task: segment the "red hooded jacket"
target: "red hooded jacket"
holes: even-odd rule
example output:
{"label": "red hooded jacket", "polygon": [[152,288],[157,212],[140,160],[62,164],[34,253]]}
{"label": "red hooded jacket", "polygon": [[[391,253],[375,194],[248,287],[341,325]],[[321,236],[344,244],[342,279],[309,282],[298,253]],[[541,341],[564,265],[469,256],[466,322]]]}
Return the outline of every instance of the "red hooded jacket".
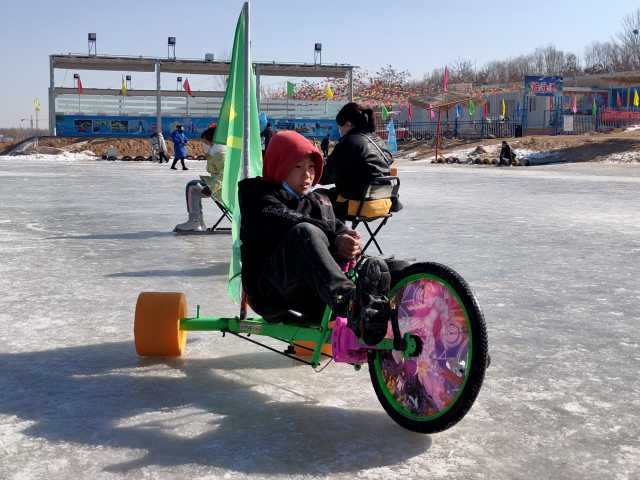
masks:
{"label": "red hooded jacket", "polygon": [[280,131],[273,135],[268,145],[265,156],[263,167],[263,175],[264,179],[276,183],[280,183],[285,180],[289,173],[300,159],[306,155],[311,155],[315,165],[315,177],[312,185],[317,184],[322,176],[324,164],[323,157],[318,148],[313,145],[310,141],[295,131]]}

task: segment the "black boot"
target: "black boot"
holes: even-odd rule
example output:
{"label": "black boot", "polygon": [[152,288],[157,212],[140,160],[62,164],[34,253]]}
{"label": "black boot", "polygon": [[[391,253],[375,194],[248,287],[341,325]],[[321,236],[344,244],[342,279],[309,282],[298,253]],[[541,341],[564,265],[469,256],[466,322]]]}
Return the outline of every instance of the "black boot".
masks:
{"label": "black boot", "polygon": [[387,295],[390,288],[391,276],[386,262],[379,258],[367,256],[357,268],[356,295],[356,301],[349,317],[349,327],[369,345],[375,345],[384,339],[387,331],[390,314],[390,309]]}

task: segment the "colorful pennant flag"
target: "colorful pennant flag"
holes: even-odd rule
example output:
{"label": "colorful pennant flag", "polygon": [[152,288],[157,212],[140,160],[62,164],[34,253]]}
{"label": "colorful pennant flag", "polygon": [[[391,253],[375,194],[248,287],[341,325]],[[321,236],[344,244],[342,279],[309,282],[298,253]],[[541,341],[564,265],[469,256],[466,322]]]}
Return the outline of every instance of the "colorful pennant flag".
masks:
{"label": "colorful pennant flag", "polygon": [[33,103],[35,111],[39,112],[41,110],[41,106],[40,102],[38,98],[35,98]]}
{"label": "colorful pennant flag", "polygon": [[506,102],[504,98],[502,98],[501,107],[501,119],[504,120],[506,116]]}
{"label": "colorful pennant flag", "polygon": [[575,94],[572,99],[572,109],[571,109],[574,114],[578,113],[577,112],[577,97]]}
{"label": "colorful pennant flag", "polygon": [[389,116],[389,112],[386,107],[384,103],[382,104],[381,105],[381,116],[383,120],[387,120]]}
{"label": "colorful pennant flag", "polygon": [[286,86],[287,96],[290,97],[294,96],[295,92],[295,84],[291,82],[287,81]]}
{"label": "colorful pennant flag", "polygon": [[592,114],[593,116],[597,115],[597,111],[598,109],[595,97],[593,98],[592,107]]}
{"label": "colorful pennant flag", "polygon": [[455,111],[456,118],[460,118],[462,115],[462,108],[460,104],[456,104]]}
{"label": "colorful pennant flag", "polygon": [[430,103],[428,106],[428,109],[430,113],[430,119],[433,121],[435,118],[435,113],[432,105]]}
{"label": "colorful pennant flag", "polygon": [[121,79],[121,94],[122,96],[126,96],[127,92],[126,82],[123,76]]}
{"label": "colorful pennant flag", "polygon": [[640,98],[637,89],[634,89],[634,94],[633,105],[636,107],[640,106]]}
{"label": "colorful pennant flag", "polygon": [[268,118],[266,113],[264,112],[260,112],[259,115],[259,121],[260,129],[261,131],[265,129],[268,122]]}
{"label": "colorful pennant flag", "polygon": [[184,82],[183,83],[183,90],[185,90],[188,95],[188,96],[192,96],[192,92],[188,78],[185,78]]}
{"label": "colorful pennant flag", "polygon": [[483,105],[483,118],[485,119],[489,119],[489,113],[490,115],[489,108],[489,102],[487,101],[485,101]]}
{"label": "colorful pennant flag", "polygon": [[446,92],[448,91],[449,75],[448,66],[445,66],[444,76],[443,81],[443,91]]}
{"label": "colorful pennant flag", "polygon": [[[228,81],[213,142],[227,146],[225,159],[222,194],[222,201],[232,213],[232,255],[230,261],[228,280],[228,293],[234,301],[240,301],[241,284],[240,239],[239,235],[240,219],[240,211],[237,199],[237,185],[242,176],[243,164],[243,150],[244,122],[249,122],[248,157],[244,161],[248,168],[247,173],[249,177],[262,175],[262,156],[256,90],[256,79],[251,64],[251,58],[245,58],[245,42],[246,20],[245,9],[243,9],[236,26]],[[249,118],[244,120],[244,75],[246,67],[250,69],[249,104]]]}
{"label": "colorful pennant flag", "polygon": [[77,82],[77,88],[78,94],[83,94],[83,86],[80,78],[78,75]]}
{"label": "colorful pennant flag", "polygon": [[409,103],[407,107],[407,117],[409,121],[412,121],[413,117],[413,108],[411,103]]}
{"label": "colorful pennant flag", "polygon": [[335,97],[334,96],[333,90],[332,90],[330,85],[327,85],[325,89],[325,97],[327,100],[331,100]]}
{"label": "colorful pennant flag", "polygon": [[393,119],[391,119],[387,126],[388,138],[387,143],[389,147],[389,151],[392,153],[396,153],[397,151],[397,144],[395,128],[394,124]]}
{"label": "colorful pennant flag", "polygon": [[621,108],[623,105],[622,99],[620,95],[620,92],[617,92],[616,99],[616,106],[619,108]]}
{"label": "colorful pennant flag", "polygon": [[470,99],[469,102],[468,106],[468,110],[470,117],[473,117],[475,115],[476,109],[475,103],[473,99]]}

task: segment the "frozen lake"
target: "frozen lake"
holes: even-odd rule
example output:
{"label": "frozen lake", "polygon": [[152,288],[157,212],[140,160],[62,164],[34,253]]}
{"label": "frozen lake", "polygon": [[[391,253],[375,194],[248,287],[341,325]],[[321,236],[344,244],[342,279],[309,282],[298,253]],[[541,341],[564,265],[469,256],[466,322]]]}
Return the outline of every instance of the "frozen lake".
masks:
{"label": "frozen lake", "polygon": [[[587,164],[509,169],[404,164],[401,169],[403,211],[394,216],[380,237],[387,254],[448,264],[464,276],[476,292],[487,321],[493,363],[474,407],[456,427],[432,436],[414,434],[398,427],[378,405],[365,368],[360,373],[345,365],[331,365],[321,374],[234,338],[212,333],[190,333],[186,357],[170,361],[140,360],[133,349],[133,312],[139,291],[185,291],[192,314],[199,302],[205,315],[233,315],[238,310],[225,295],[229,235],[175,237],[172,226],[186,219],[183,184],[204,171],[204,162],[190,162],[190,172],[175,172],[156,164],[27,157],[0,157],[0,479],[5,479],[276,478],[634,479],[640,477],[640,264],[640,165]],[[215,212],[209,205],[204,217],[210,224]]]}

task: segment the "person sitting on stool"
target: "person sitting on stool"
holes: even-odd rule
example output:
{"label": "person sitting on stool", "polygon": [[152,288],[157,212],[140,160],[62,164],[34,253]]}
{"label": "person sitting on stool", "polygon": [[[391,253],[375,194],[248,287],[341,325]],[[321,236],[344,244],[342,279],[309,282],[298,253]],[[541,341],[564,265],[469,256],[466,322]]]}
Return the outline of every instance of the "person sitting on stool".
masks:
{"label": "person sitting on stool", "polygon": [[202,133],[201,138],[204,144],[208,147],[207,158],[207,170],[211,176],[207,177],[202,175],[200,180],[193,179],[186,184],[186,203],[188,216],[188,220],[184,223],[175,226],[174,232],[203,232],[207,230],[203,217],[202,199],[212,197],[221,202],[221,196],[223,175],[226,147],[223,145],[214,144],[213,139],[217,124],[213,124]]}

